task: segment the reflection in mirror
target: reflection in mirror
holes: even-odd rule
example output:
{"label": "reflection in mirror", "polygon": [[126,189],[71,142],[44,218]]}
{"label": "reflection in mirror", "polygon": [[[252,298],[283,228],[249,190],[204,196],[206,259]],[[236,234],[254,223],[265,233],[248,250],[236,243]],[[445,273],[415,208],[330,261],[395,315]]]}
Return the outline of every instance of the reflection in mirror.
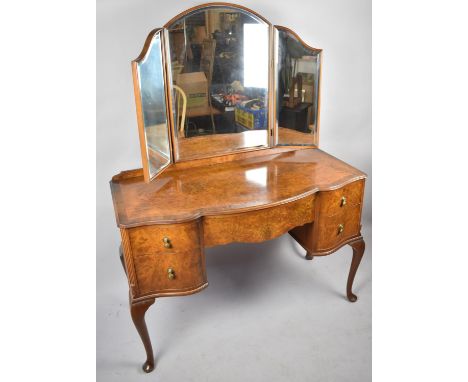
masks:
{"label": "reflection in mirror", "polygon": [[222,6],[211,6],[196,10],[168,25],[170,67],[172,76],[174,125],[177,159],[184,159],[214,155],[251,147],[268,147],[268,90],[269,25],[254,15],[237,8]]}
{"label": "reflection in mirror", "polygon": [[154,34],[147,52],[144,58],[140,61],[137,60],[137,67],[141,99],[141,109],[143,121],[146,146],[146,152],[150,178],[154,177],[159,172],[170,163],[170,147],[168,131],[168,126],[166,114],[166,102],[164,86],[164,81],[161,39],[161,35],[159,31]]}
{"label": "reflection in mirror", "polygon": [[318,133],[317,125],[318,117],[318,104],[320,65],[320,49],[314,49],[305,45],[292,33],[281,27],[276,27],[275,34],[276,50],[275,48],[277,103],[277,145],[316,145]]}

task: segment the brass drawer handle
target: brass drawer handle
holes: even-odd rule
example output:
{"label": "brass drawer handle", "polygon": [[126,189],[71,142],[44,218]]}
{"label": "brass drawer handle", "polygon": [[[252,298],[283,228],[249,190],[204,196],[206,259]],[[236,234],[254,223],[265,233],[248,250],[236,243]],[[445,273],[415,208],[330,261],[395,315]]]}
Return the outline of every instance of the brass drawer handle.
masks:
{"label": "brass drawer handle", "polygon": [[344,226],[343,224],[339,224],[338,229],[338,234],[341,234],[344,230]]}
{"label": "brass drawer handle", "polygon": [[340,206],[342,207],[346,205],[347,201],[345,196],[344,195],[341,199],[341,203]]}
{"label": "brass drawer handle", "polygon": [[175,273],[173,269],[172,268],[168,268],[167,271],[168,275],[168,279],[173,280],[175,277]]}
{"label": "brass drawer handle", "polygon": [[163,239],[164,247],[167,248],[171,248],[172,246],[170,239],[168,237],[164,237]]}

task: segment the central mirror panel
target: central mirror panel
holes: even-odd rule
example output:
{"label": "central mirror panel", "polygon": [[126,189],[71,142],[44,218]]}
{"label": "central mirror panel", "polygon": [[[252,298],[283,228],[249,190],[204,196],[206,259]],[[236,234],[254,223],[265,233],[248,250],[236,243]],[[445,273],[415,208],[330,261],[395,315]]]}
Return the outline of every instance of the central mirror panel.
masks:
{"label": "central mirror panel", "polygon": [[176,160],[182,160],[220,155],[245,149],[268,147],[269,138],[268,121],[269,77],[270,25],[255,14],[236,7],[222,6],[210,6],[191,11],[166,25],[168,37],[168,62],[171,87],[174,141]]}

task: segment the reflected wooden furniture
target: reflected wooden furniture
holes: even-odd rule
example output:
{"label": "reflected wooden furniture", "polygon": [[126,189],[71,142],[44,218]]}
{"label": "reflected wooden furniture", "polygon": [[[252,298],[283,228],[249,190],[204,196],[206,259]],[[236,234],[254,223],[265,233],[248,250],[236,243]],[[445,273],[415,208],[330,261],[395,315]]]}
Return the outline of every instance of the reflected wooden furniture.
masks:
{"label": "reflected wooden furniture", "polygon": [[[136,102],[143,162],[143,169],[124,171],[112,178],[111,189],[117,223],[122,237],[121,258],[128,281],[131,316],[146,350],[145,372],[151,372],[155,367],[153,350],[144,317],[148,308],[160,297],[189,295],[202,290],[209,285],[204,248],[236,242],[261,242],[275,238],[288,232],[305,250],[305,259],[329,255],[345,245],[352,246],[353,255],[346,287],[348,301],[355,302],[357,297],[352,290],[354,278],[366,246],[361,235],[361,220],[366,174],[318,149],[320,50],[308,46],[286,28],[271,25],[259,15],[241,6],[218,3],[195,7],[174,18],[166,25],[184,25],[184,16],[206,11],[214,24],[224,6],[230,12],[241,12],[253,20],[260,20],[277,42],[287,37],[295,50],[308,53],[315,66],[317,91],[312,103],[317,109],[315,119],[306,123],[313,128],[308,134],[281,126],[275,115],[275,79],[279,74],[269,70],[268,130],[254,129],[238,133],[218,134],[188,138],[180,133],[178,114],[174,118],[174,88],[168,79],[172,71],[166,56],[169,50],[163,27],[151,32],[138,59],[133,62]],[[198,110],[187,108],[187,117],[221,112],[213,108]],[[281,46],[270,41],[270,63]],[[144,71],[145,64],[159,72]],[[167,159],[160,153],[170,153]]]}
{"label": "reflected wooden furniture", "polygon": [[279,114],[279,126],[296,130],[297,131],[310,133],[311,117],[310,119],[311,114],[310,109],[311,111],[313,105],[309,103],[302,102],[292,108],[286,107],[282,108]]}
{"label": "reflected wooden furniture", "polygon": [[216,128],[215,126],[213,109],[211,99],[211,91],[213,72],[214,61],[216,46],[216,40],[212,39],[204,39],[202,45],[201,57],[200,66],[200,70],[205,73],[208,83],[208,102],[210,113],[212,128],[214,133],[216,133]]}

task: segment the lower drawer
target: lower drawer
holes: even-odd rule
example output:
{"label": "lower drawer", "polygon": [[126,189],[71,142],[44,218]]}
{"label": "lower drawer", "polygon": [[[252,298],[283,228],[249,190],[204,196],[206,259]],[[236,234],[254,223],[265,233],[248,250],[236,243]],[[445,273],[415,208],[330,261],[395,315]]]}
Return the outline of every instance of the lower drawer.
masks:
{"label": "lower drawer", "polygon": [[140,295],[165,294],[165,293],[189,291],[202,286],[207,282],[206,276],[204,256],[201,249],[197,249],[189,252],[181,252],[166,254],[162,254],[148,253],[135,255],[133,259],[134,261],[135,271]]}
{"label": "lower drawer", "polygon": [[347,211],[331,217],[320,216],[315,226],[315,251],[319,252],[331,249],[337,246],[342,242],[350,238],[359,234],[361,227],[360,220],[361,210],[361,206],[357,205],[347,209]]}

